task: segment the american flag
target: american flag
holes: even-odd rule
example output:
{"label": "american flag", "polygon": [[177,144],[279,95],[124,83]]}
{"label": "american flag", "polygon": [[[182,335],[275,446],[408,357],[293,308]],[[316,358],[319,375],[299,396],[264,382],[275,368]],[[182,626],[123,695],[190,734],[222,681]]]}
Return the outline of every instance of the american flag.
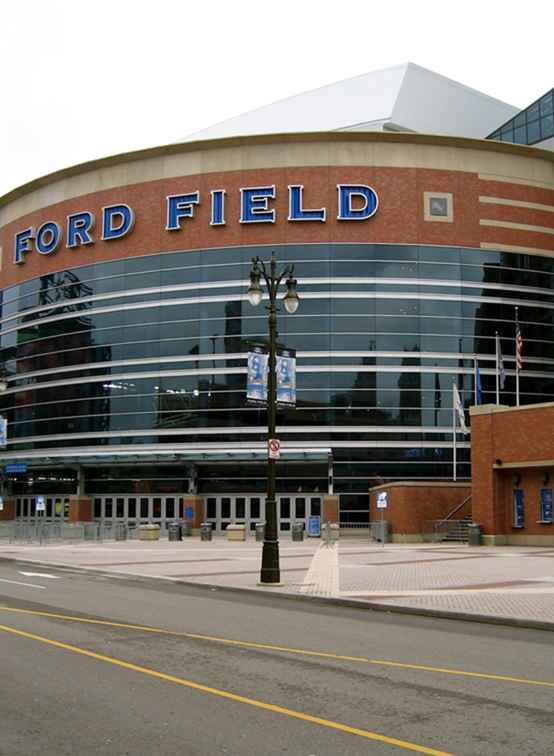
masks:
{"label": "american flag", "polygon": [[518,371],[522,369],[523,363],[522,355],[523,349],[523,341],[520,328],[519,321],[516,321],[515,346],[516,368]]}

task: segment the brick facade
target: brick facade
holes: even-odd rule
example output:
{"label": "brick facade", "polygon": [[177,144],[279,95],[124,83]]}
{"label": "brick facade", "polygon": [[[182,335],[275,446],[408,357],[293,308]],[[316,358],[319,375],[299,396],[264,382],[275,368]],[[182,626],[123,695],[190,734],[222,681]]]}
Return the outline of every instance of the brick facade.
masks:
{"label": "brick facade", "polygon": [[[554,524],[540,523],[540,489],[554,487],[554,403],[528,405],[517,408],[488,405],[471,408],[472,508],[473,520],[481,524],[485,543],[518,543],[532,545],[554,544]],[[513,502],[515,489],[523,491],[525,506],[524,527],[514,527]]]}
{"label": "brick facade", "polygon": [[[410,542],[421,541],[426,521],[442,519],[469,497],[472,488],[466,483],[393,482],[370,489],[370,521],[378,521],[381,517],[381,511],[376,506],[378,492],[387,491],[387,508],[384,512],[384,518],[389,524],[393,542]],[[467,501],[463,507],[456,513],[456,519],[460,519],[471,513],[471,502]]]}

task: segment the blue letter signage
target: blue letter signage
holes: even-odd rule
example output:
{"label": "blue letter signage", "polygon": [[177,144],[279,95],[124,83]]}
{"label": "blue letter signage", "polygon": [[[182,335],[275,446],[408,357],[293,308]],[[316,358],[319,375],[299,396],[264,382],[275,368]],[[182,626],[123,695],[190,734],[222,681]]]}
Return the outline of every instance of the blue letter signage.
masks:
{"label": "blue letter signage", "polygon": [[320,221],[325,222],[326,216],[326,208],[314,209],[303,209],[303,185],[289,185],[289,210],[288,221]]}
{"label": "blue letter signage", "polygon": [[[35,230],[33,226],[17,232],[14,237],[14,264],[25,263],[25,256],[33,250],[42,255],[50,255],[60,248],[63,238],[62,224],[54,220],[46,220]],[[337,221],[364,221],[376,214],[379,204],[378,194],[370,186],[362,184],[337,184]],[[271,204],[276,198],[276,185],[240,188],[240,212],[238,220],[242,224],[276,223],[277,211]],[[123,202],[102,207],[101,241],[111,241],[124,237],[134,229],[135,215],[133,208]],[[166,196],[166,231],[180,231],[184,219],[194,219],[196,210],[201,204],[200,190]],[[65,221],[66,238],[64,247],[71,249],[94,244],[95,215],[87,209],[67,215]],[[304,207],[304,184],[292,184],[287,186],[288,194],[288,222],[326,222],[328,210],[324,207]],[[210,191],[209,224],[215,229],[226,225],[226,201],[227,193],[225,189],[214,189]]]}
{"label": "blue letter signage", "polygon": [[134,212],[127,204],[118,204],[107,206],[103,208],[102,240],[110,240],[123,237],[130,232],[134,224]]}
{"label": "blue letter signage", "polygon": [[337,186],[338,194],[338,209],[337,220],[366,220],[373,216],[376,212],[378,207],[378,197],[376,192],[370,187],[365,185],[347,184],[340,184]]}
{"label": "blue letter signage", "polygon": [[275,198],[275,185],[262,187],[241,188],[241,206],[240,223],[275,223],[275,210],[269,208],[269,200]]}

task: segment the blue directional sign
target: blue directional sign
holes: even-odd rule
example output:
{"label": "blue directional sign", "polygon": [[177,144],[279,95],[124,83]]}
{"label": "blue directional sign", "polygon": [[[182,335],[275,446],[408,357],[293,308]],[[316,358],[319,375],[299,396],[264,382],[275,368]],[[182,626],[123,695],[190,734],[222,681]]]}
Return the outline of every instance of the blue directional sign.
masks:
{"label": "blue directional sign", "polygon": [[4,465],[4,473],[8,474],[27,473],[27,465],[24,463],[12,463]]}

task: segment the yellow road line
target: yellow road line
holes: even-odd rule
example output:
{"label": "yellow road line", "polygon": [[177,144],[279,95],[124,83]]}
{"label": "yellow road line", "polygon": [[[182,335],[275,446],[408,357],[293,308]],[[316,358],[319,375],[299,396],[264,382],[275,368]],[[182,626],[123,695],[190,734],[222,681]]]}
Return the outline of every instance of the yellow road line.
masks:
{"label": "yellow road line", "polygon": [[158,679],[222,698],[325,727],[334,730],[395,746],[408,750],[434,756],[452,756],[452,754],[376,733],[300,712],[233,693],[160,672],[152,669],[100,654],[75,646],[0,624],[0,630],[14,635],[33,640],[119,667],[146,675]]}
{"label": "yellow road line", "polygon": [[213,642],[233,646],[274,651],[334,660],[361,663],[370,665],[421,671],[488,680],[544,687],[554,688],[554,682],[543,681],[504,675],[474,672],[450,668],[377,659],[365,657],[351,656],[278,645],[230,639],[220,637],[194,633],[173,631],[162,628],[86,618],[47,612],[0,606],[0,611],[33,615],[74,622],[120,628],[176,637]]}

